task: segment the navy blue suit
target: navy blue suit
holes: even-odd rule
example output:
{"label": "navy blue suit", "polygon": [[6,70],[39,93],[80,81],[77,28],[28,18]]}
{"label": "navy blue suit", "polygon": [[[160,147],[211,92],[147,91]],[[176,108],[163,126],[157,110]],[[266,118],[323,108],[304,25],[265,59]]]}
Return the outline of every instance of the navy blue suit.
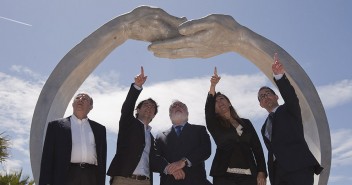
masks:
{"label": "navy blue suit", "polygon": [[268,167],[270,182],[274,185],[275,174],[274,173],[274,160],[273,155],[275,155],[275,165],[279,165],[280,168],[289,173],[310,168],[317,174],[321,173],[322,168],[311,152],[305,140],[300,106],[299,101],[294,89],[285,75],[280,79],[275,81],[285,103],[277,108],[272,123],[272,140],[270,141],[265,135],[266,121],[261,130],[263,139],[268,150]]}
{"label": "navy blue suit", "polygon": [[203,126],[186,123],[182,130],[181,134],[178,137],[173,127],[157,135],[156,141],[157,153],[166,159],[170,163],[175,162],[180,160],[184,157],[190,161],[192,165],[191,167],[185,166],[183,169],[186,176],[184,180],[175,180],[172,175],[167,175],[161,172],[160,185],[205,185],[210,184],[206,177],[205,165],[204,161],[208,159],[211,154],[211,146],[209,134],[207,132],[205,127]]}

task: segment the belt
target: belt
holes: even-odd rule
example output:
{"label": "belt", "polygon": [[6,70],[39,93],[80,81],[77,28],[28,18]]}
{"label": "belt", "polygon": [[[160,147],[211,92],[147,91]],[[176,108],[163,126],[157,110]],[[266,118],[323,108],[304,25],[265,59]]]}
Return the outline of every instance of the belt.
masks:
{"label": "belt", "polygon": [[92,164],[86,163],[71,163],[71,167],[72,166],[83,168],[88,168],[97,167],[97,166]]}
{"label": "belt", "polygon": [[228,168],[226,172],[231,173],[240,174],[251,175],[251,170],[249,169],[233,168]]}
{"label": "belt", "polygon": [[142,175],[137,175],[131,174],[133,175],[126,177],[129,178],[137,180],[149,180],[150,178],[146,176]]}

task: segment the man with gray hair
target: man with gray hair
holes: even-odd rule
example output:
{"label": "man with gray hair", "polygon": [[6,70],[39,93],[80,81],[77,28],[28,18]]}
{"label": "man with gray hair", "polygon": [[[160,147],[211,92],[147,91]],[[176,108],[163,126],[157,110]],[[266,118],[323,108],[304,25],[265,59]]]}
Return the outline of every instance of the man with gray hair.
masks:
{"label": "man with gray hair", "polygon": [[210,139],[205,126],[195,125],[188,123],[188,116],[189,114],[187,106],[183,102],[176,100],[169,106],[169,115],[173,126],[157,135],[156,142],[157,154],[163,157],[171,164],[165,166],[164,173],[160,173],[160,185],[171,185],[175,184],[182,185],[201,185],[212,184],[206,179],[205,162],[211,154],[211,146]]}
{"label": "man with gray hair", "polygon": [[73,114],[68,117],[53,121],[48,123],[44,144],[41,162],[39,185],[101,185],[105,184],[107,146],[106,135],[106,127],[88,118],[88,114],[93,108],[93,100],[87,93],[80,93],[75,96],[72,104],[73,110]]}

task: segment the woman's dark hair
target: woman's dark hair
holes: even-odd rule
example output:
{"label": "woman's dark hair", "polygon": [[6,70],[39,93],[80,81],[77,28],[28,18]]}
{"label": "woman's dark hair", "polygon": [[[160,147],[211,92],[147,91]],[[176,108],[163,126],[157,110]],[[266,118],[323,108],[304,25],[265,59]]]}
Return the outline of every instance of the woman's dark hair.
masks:
{"label": "woman's dark hair", "polygon": [[[216,114],[216,118],[217,118],[221,125],[227,128],[230,128],[231,124],[231,122],[227,119],[224,118],[220,115],[216,113],[214,114]],[[236,111],[232,105],[228,108],[230,109],[230,113],[231,117],[235,119],[239,124],[243,125],[243,123],[241,119],[238,115]],[[231,102],[228,97],[220,92],[217,92],[215,95],[215,100],[218,96],[222,96],[223,97],[231,104]]]}

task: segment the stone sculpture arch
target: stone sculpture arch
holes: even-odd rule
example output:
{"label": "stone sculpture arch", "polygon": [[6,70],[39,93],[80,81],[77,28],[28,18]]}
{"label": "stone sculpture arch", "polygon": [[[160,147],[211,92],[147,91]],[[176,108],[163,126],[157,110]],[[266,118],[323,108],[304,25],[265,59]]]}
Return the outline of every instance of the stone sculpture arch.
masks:
{"label": "stone sculpture arch", "polygon": [[[178,25],[186,20],[185,19],[171,16],[159,8],[143,7],[139,7],[128,13],[115,18],[102,26],[82,41],[67,53],[59,63],[49,77],[42,90],[36,105],[32,120],[30,135],[30,154],[32,170],[35,182],[39,182],[39,175],[43,141],[47,123],[52,120],[63,116],[70,101],[80,86],[89,75],[103,60],[107,56],[117,47],[129,39],[143,40],[150,42],[180,36],[177,29]],[[242,39],[243,45],[239,45],[240,50],[237,52],[253,63],[271,80],[271,66],[273,53],[278,52],[282,62],[286,69],[286,73],[295,89],[300,100],[304,125],[305,136],[310,148],[315,156],[325,169],[315,182],[315,184],[323,185],[327,184],[330,171],[331,159],[331,141],[328,123],[323,106],[315,88],[308,76],[295,60],[283,49],[273,42],[259,35],[254,32],[250,31],[251,39]]]}

